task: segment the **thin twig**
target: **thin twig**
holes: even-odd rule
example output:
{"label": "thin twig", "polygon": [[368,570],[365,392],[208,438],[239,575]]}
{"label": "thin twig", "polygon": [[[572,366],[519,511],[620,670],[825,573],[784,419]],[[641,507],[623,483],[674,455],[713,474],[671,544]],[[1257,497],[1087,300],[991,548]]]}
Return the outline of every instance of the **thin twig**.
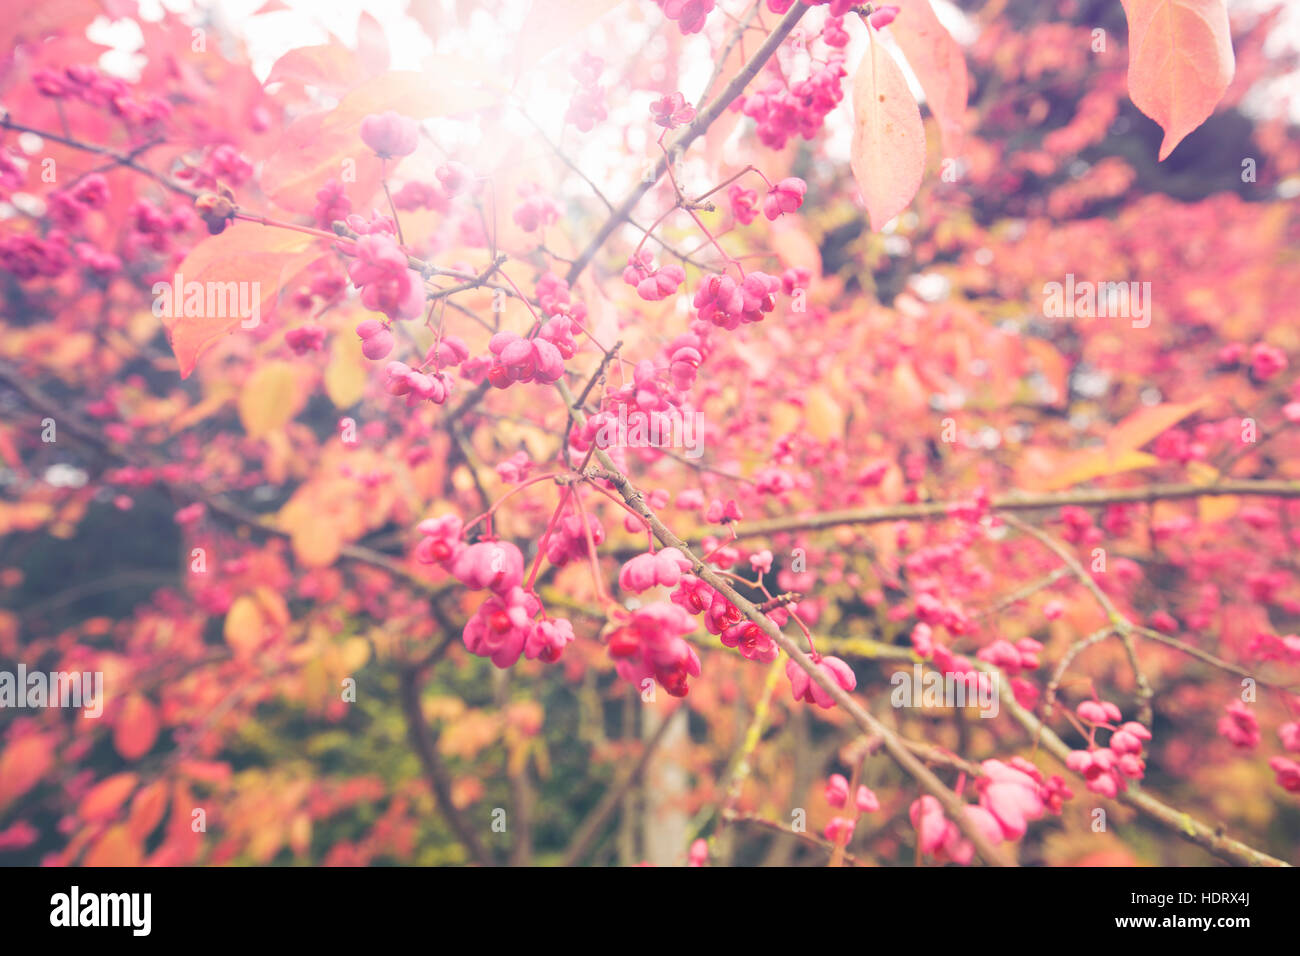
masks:
{"label": "thin twig", "polygon": [[[1290,866],[1290,864],[1224,835],[1219,828],[1213,828],[1193,818],[1187,813],[1169,806],[1131,783],[1129,788],[1118,795],[1119,800],[1134,807],[1167,828],[1224,860],[1239,865],[1266,866]],[[1031,736],[1042,741],[1047,750],[1064,763],[1072,749],[1048,727],[1017,702],[1009,681],[1000,679],[998,683],[1003,705]],[[978,660],[974,666],[983,671],[1002,676],[996,668]]]}

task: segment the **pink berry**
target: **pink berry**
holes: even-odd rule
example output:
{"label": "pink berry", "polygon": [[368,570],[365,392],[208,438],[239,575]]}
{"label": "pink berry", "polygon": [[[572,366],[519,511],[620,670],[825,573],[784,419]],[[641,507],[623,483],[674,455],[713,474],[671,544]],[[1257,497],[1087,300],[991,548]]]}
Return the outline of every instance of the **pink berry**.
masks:
{"label": "pink berry", "polygon": [[418,146],[419,126],[415,121],[392,111],[387,111],[381,114],[371,114],[363,118],[360,130],[362,140],[379,156],[387,158],[401,157],[413,153]]}

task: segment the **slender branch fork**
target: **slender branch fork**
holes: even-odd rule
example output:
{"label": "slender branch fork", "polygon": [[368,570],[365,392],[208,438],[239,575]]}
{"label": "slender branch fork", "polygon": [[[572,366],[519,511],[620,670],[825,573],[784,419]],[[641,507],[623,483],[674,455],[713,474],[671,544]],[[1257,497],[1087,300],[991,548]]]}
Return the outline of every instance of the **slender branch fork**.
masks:
{"label": "slender branch fork", "polygon": [[[864,734],[884,747],[897,764],[940,802],[985,861],[995,865],[1015,865],[1002,847],[991,843],[965,813],[966,803],[933,774],[922,758],[936,759],[931,747],[904,740],[831,679],[793,639],[782,632],[763,610],[735,590],[729,577],[713,569],[655,515],[642,495],[604,450],[592,448],[599,468],[580,467],[580,477],[598,487],[606,481],[661,544],[678,548],[691,563],[693,572],[735,605],[747,619],[756,624],[844,710]],[[640,199],[670,171],[671,161],[700,137],[746,87],[809,9],[800,1],[790,9],[731,81],[662,152],[651,177],[637,186],[618,204],[570,266],[566,278],[573,284],[617,229],[629,220]],[[1215,485],[1150,485],[1138,488],[1081,491],[1052,495],[1011,495],[993,499],[992,510],[1000,512],[1040,511],[1069,504],[1084,505],[1183,499],[1219,495],[1262,495],[1283,498],[1300,497],[1300,481],[1225,481]],[[862,524],[943,517],[953,508],[950,502],[934,502],[825,513],[753,523],[733,533],[733,539]],[[1222,834],[1134,789],[1120,798],[1196,843],[1235,863],[1286,865]],[[450,823],[472,858],[484,862],[488,858],[476,836],[449,804],[441,769],[427,760],[430,744],[418,706],[418,684],[430,660],[406,671],[403,682],[406,710],[416,710],[411,735]],[[0,117],[0,128],[36,134],[93,153],[152,178],[171,190],[193,198],[200,194],[137,162],[134,156],[15,124],[7,114]],[[411,264],[425,276],[448,275],[462,283],[430,293],[438,299],[487,284],[527,301],[500,268],[504,258],[495,254],[491,267],[477,275],[448,273],[412,257]],[[1018,706],[1003,681],[1003,695],[1014,718],[1063,759],[1069,748],[1033,715]],[[428,583],[414,576],[389,556],[353,547],[344,556],[391,570],[428,589]],[[1140,687],[1146,687],[1130,644],[1132,634],[1141,631],[1113,610],[1103,593],[1098,593],[1129,653]],[[236,521],[271,530],[258,516],[246,513],[218,497],[199,492],[197,496]],[[555,385],[574,423],[585,425],[583,405],[562,378]],[[236,217],[333,239],[340,237],[236,210]],[[479,386],[448,414],[448,425],[473,409],[488,390]],[[46,399],[10,371],[0,367],[0,377],[34,403]],[[604,802],[616,806],[620,788],[631,783],[653,747],[647,746],[639,762]],[[579,836],[598,830],[609,811],[602,809]],[[498,271],[507,282],[502,287],[489,282]],[[125,454],[98,436],[94,438],[101,446]],[[613,350],[605,351],[607,365]],[[1021,525],[1031,535],[1037,530]],[[572,849],[583,850],[582,840]]]}

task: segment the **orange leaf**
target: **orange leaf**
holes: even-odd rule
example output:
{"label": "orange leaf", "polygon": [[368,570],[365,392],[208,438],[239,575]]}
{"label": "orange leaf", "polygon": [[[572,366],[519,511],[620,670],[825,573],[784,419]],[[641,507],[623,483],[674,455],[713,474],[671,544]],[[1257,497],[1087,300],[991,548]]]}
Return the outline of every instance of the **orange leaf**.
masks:
{"label": "orange leaf", "polygon": [[21,474],[25,474],[25,469],[18,451],[17,445],[14,441],[16,430],[8,426],[0,426],[0,456],[11,469]]}
{"label": "orange leaf", "polygon": [[878,231],[911,203],[922,181],[925,158],[925,134],[919,108],[894,57],[879,45],[869,29],[870,42],[854,77],[854,129],[851,153],[852,170],[866,205],[872,230]]}
{"label": "orange leaf", "polygon": [[1158,157],[1162,162],[1185,136],[1208,119],[1231,83],[1235,68],[1226,0],[1121,0],[1128,20],[1129,42],[1128,90],[1133,103],[1165,130]]}
{"label": "orange leaf", "polygon": [[114,746],[122,757],[128,760],[138,760],[151,749],[159,733],[159,721],[156,710],[148,700],[139,694],[132,694],[125,702],[115,724],[114,733]]}
{"label": "orange leaf", "polygon": [[110,866],[127,867],[140,865],[143,855],[140,845],[132,836],[126,825],[118,825],[108,829],[88,852],[82,861],[82,865],[89,867]]}
{"label": "orange leaf", "polygon": [[329,94],[337,95],[348,89],[359,70],[356,54],[337,43],[292,48],[273,64],[263,86],[283,82],[301,85],[312,85]]}
{"label": "orange leaf", "polygon": [[8,803],[33,787],[53,764],[53,739],[46,735],[32,734],[12,741],[0,756],[0,809],[4,808]]}
{"label": "orange leaf", "polygon": [[168,784],[164,781],[156,781],[138,791],[133,801],[128,824],[132,836],[141,842],[155,829],[165,813],[168,801]]}
{"label": "orange leaf", "polygon": [[111,819],[134,790],[138,781],[137,774],[127,772],[110,776],[93,787],[82,799],[78,807],[78,817],[87,822],[99,822]]}
{"label": "orange leaf", "polygon": [[262,189],[277,206],[306,216],[316,204],[315,194],[330,178],[342,182],[355,204],[363,204],[379,190],[382,176],[381,160],[360,140],[359,125],[363,113],[346,122],[344,117],[334,117],[337,110],[303,115],[284,130],[277,150],[264,162],[260,182]]}
{"label": "orange leaf", "polygon": [[325,567],[333,564],[339,556],[343,542],[340,532],[336,524],[318,519],[296,523],[291,533],[291,546],[299,562],[308,567]]}
{"label": "orange leaf", "polygon": [[[237,222],[218,235],[204,240],[194,247],[176,270],[184,287],[177,289],[172,278],[170,309],[160,298],[154,309],[163,321],[183,378],[191,374],[200,355],[243,322],[261,321],[267,305],[275,299],[285,279],[305,267],[319,255],[314,238],[299,232]],[[185,289],[202,290],[198,299],[187,296]],[[252,315],[242,315],[247,305]]]}
{"label": "orange leaf", "polygon": [[1068,381],[1069,369],[1067,361],[1055,347],[1043,339],[1033,338],[1024,338],[1023,343],[1024,350],[1036,360],[1037,368],[1050,388],[1051,398],[1047,403],[1059,407],[1064,405],[1068,396]]}
{"label": "orange leaf", "polygon": [[927,105],[938,123],[945,154],[949,157],[958,157],[961,151],[968,92],[967,66],[962,48],[940,22],[935,14],[930,0],[909,0],[889,28],[925,93]]}
{"label": "orange leaf", "polygon": [[365,204],[380,187],[381,161],[360,139],[360,124],[365,115],[392,110],[417,120],[476,109],[490,101],[489,95],[469,88],[452,86],[456,73],[427,74],[411,71],[394,71],[369,79],[346,94],[333,110],[301,117],[285,130],[282,146],[266,161],[261,174],[261,187],[279,207],[306,214],[315,206],[315,194],[331,177],[344,182],[355,205]]}

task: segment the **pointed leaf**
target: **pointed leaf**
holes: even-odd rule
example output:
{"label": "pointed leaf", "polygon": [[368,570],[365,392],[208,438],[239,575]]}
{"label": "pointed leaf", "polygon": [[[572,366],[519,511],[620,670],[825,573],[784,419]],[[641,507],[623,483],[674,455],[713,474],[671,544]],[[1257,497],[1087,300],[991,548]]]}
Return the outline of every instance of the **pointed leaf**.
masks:
{"label": "pointed leaf", "polygon": [[338,42],[326,44],[294,48],[282,55],[273,65],[263,85],[267,86],[277,83],[291,83],[297,85],[312,85],[331,95],[340,95],[354,83],[360,70],[356,55]]}
{"label": "pointed leaf", "polygon": [[851,154],[851,166],[866,205],[872,230],[878,231],[911,203],[922,181],[925,158],[925,135],[919,108],[894,57],[872,37],[854,78],[854,130]]}
{"label": "pointed leaf", "polygon": [[[175,270],[184,288],[175,289],[176,277],[171,277],[171,309],[167,309],[161,298],[155,308],[165,326],[183,378],[190,376],[200,355],[243,323],[261,322],[285,280],[319,256],[318,240],[301,232],[237,222],[218,235],[198,243]],[[199,299],[186,296],[186,288],[199,291],[203,306],[187,310],[186,303],[197,304]],[[246,304],[251,315],[242,315]]]}
{"label": "pointed leaf", "polygon": [[165,781],[159,780],[141,789],[134,798],[127,825],[132,836],[139,841],[143,841],[155,829],[165,813],[169,797],[168,786]]}
{"label": "pointed leaf", "polygon": [[579,33],[606,13],[620,4],[622,0],[533,0],[520,33],[520,54],[518,60],[520,70],[526,69],[554,49],[573,39]]}
{"label": "pointed leaf", "polygon": [[52,735],[30,734],[11,741],[0,755],[0,809],[35,785],[53,765],[53,739]]}
{"label": "pointed leaf", "polygon": [[224,635],[227,643],[239,658],[247,657],[260,645],[264,637],[264,621],[262,613],[255,599],[246,595],[236,599],[228,611],[224,626]]}
{"label": "pointed leaf", "polygon": [[930,0],[909,0],[888,29],[904,54],[925,93],[927,104],[939,125],[944,152],[947,157],[961,156],[969,81],[964,53],[961,47],[936,16]]}
{"label": "pointed leaf", "polygon": [[[261,173],[261,188],[280,207],[306,214],[315,206],[315,194],[331,177],[343,183],[355,205],[369,201],[380,185],[380,160],[360,139],[360,123],[366,115],[392,110],[416,120],[460,113],[479,108],[492,100],[489,93],[456,84],[477,78],[458,69],[433,75],[414,71],[393,71],[370,79],[348,92],[333,110],[315,113],[298,119],[285,130],[282,146],[267,161]],[[396,163],[389,161],[390,173]]]}
{"label": "pointed leaf", "polygon": [[1106,437],[1107,448],[1113,453],[1126,452],[1139,448],[1184,418],[1208,404],[1210,398],[1206,397],[1188,403],[1165,403],[1141,409],[1128,416],[1111,430]]}
{"label": "pointed leaf", "polygon": [[357,54],[368,73],[378,74],[388,69],[390,60],[389,46],[383,27],[370,13],[363,11],[360,16],[357,29]]}
{"label": "pointed leaf", "polygon": [[139,694],[133,694],[125,701],[114,727],[114,745],[119,754],[127,760],[136,760],[146,754],[153,746],[159,731],[159,721],[156,710],[148,700]]}
{"label": "pointed leaf", "polygon": [[138,779],[136,774],[127,772],[111,776],[97,784],[87,792],[78,805],[77,814],[83,821],[90,822],[106,821],[114,817],[119,809],[135,789]]}
{"label": "pointed leaf", "polygon": [[1211,114],[1231,83],[1235,64],[1225,0],[1122,0],[1129,26],[1129,53],[1128,86],[1130,97],[1139,110],[1159,124],[1165,132],[1158,157],[1162,162],[1186,135],[1204,122]]}
{"label": "pointed leaf", "polygon": [[88,852],[82,861],[82,865],[89,867],[107,866],[112,867],[122,867],[137,866],[142,862],[143,854],[139,842],[133,838],[127,825],[118,825],[108,829]]}
{"label": "pointed leaf", "polygon": [[350,407],[362,398],[370,373],[370,366],[361,350],[361,342],[357,336],[344,334],[335,336],[331,348],[331,356],[323,377],[326,393],[335,406],[341,409]]}

